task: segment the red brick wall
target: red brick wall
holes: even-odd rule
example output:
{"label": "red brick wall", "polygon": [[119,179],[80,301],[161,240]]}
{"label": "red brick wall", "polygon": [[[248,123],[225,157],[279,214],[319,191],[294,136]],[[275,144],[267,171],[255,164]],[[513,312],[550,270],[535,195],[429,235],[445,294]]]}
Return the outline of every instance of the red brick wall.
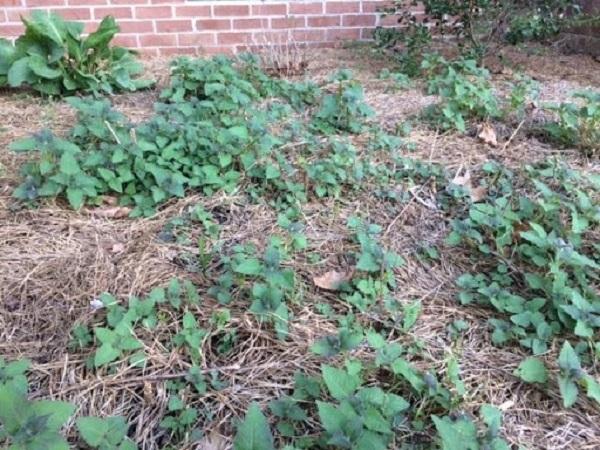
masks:
{"label": "red brick wall", "polygon": [[382,18],[378,11],[379,7],[385,4],[386,0],[250,0],[246,1],[220,0],[0,0],[0,37],[14,38],[22,32],[21,15],[26,16],[32,9],[48,9],[56,12],[68,19],[86,22],[86,30],[92,30],[105,15],[114,15],[122,29],[116,40],[118,44],[133,48],[138,48],[150,54],[169,54],[176,53],[197,54],[238,51],[254,43],[279,43],[292,39],[297,42],[315,45],[331,45],[341,40],[368,40],[375,26],[389,24],[392,18]]}

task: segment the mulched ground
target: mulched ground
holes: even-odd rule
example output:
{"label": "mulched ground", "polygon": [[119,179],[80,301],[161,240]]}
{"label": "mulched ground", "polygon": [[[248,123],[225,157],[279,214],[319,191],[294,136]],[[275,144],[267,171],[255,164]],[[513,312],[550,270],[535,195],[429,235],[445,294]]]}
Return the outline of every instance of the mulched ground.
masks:
{"label": "mulched ground", "polygon": [[[0,92],[0,355],[10,358],[23,357],[33,359],[32,391],[35,396],[74,401],[82,414],[127,415],[137,424],[135,437],[144,449],[157,449],[157,425],[167,406],[165,382],[188,369],[179,353],[169,351],[157,344],[162,333],[174,334],[178,330],[158,328],[155,336],[144,336],[150,360],[145,370],[129,368],[115,374],[87,372],[84,364],[85,356],[66,352],[70,329],[77,323],[89,323],[94,315],[89,302],[106,290],[121,298],[146,293],[176,276],[207,286],[203,276],[186,271],[178,256],[192,248],[156,239],[170,218],[199,203],[220,217],[221,238],[226,247],[249,240],[262,248],[266,237],[277,232],[276,214],[267,206],[247,205],[242,198],[220,194],[207,198],[196,194],[170,203],[151,219],[111,220],[69,210],[63,201],[46,201],[36,209],[22,209],[10,196],[18,181],[18,167],[29,156],[10,153],[9,142],[45,127],[60,133],[69,129],[75,116],[64,102],[50,102],[25,93]],[[446,327],[456,319],[467,320],[471,325],[460,344],[461,366],[468,393],[464,409],[475,410],[483,401],[499,405],[504,411],[504,435],[509,442],[531,449],[600,449],[600,410],[586,399],[580,399],[575,408],[564,410],[555,382],[545,392],[520,382],[512,373],[525,354],[518,348],[493,348],[486,323],[489,311],[459,306],[455,300],[454,279],[472,266],[465,256],[443,246],[448,224],[446,218],[427,201],[428,185],[419,199],[403,205],[383,207],[368,191],[339,202],[327,200],[305,204],[304,214],[310,250],[321,254],[321,262],[295,261],[294,268],[299,277],[299,302],[291,307],[295,313],[288,342],[275,341],[271,331],[260,329],[250,312],[232,307],[232,324],[238,328],[239,344],[227,357],[219,356],[208,339],[203,345],[204,369],[215,369],[229,386],[219,392],[211,391],[195,406],[213,411],[213,420],[203,426],[228,440],[231,436],[231,420],[242,415],[250,401],[265,402],[290,390],[295,370],[317,371],[321,361],[307,351],[313,340],[334,331],[335,325],[316,312],[315,304],[328,302],[341,311],[344,307],[334,295],[320,293],[312,284],[312,277],[340,267],[347,237],[346,218],[359,212],[384,227],[384,242],[408,261],[396,274],[400,302],[422,301],[423,312],[410,335],[397,336],[398,343],[419,340],[425,345],[423,365],[443,370],[443,361],[450,348]],[[411,156],[444,164],[450,168],[473,167],[490,158],[513,167],[562,155],[574,167],[600,174],[600,164],[573,150],[558,150],[521,131],[505,146],[506,139],[515,131],[516,124],[498,132],[501,143],[496,149],[485,145],[472,136],[438,132],[412,119],[413,127],[407,139],[415,144]],[[406,90],[393,89],[391,82],[381,82],[377,75],[386,62],[363,47],[351,49],[318,50],[306,76],[320,80],[339,67],[351,67],[365,88],[368,102],[377,110],[377,120],[392,130],[436,99],[424,96],[419,86]],[[526,51],[504,50],[512,70],[521,70],[541,82],[540,102],[568,100],[572,90],[600,87],[600,64],[589,57],[557,54],[538,46]],[[136,122],[151,114],[157,90],[116,96],[113,103]],[[167,81],[167,60],[146,60],[148,70],[163,86]],[[425,243],[442,248],[440,261],[422,262],[415,253]],[[217,304],[209,298],[195,312],[199,322],[207,321]],[[556,371],[556,347],[544,357],[549,367]],[[501,84],[506,74],[494,74],[495,83]]]}

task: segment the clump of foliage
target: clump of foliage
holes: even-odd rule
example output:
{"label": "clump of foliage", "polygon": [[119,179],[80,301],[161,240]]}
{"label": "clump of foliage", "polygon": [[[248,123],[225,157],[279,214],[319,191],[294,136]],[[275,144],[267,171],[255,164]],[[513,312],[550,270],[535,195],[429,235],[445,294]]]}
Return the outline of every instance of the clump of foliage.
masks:
{"label": "clump of foliage", "polygon": [[[400,61],[409,72],[420,56],[418,51],[412,51],[412,45],[423,48],[431,38],[432,32],[442,35],[451,35],[455,38],[463,56],[480,61],[505,39],[514,44],[527,40],[543,40],[556,35],[561,31],[577,24],[597,23],[599,18],[583,14],[578,0],[531,0],[527,1],[513,0],[425,0],[421,2],[414,0],[395,0],[391,5],[383,10],[397,17],[404,30],[379,29],[376,34],[376,43],[383,48],[397,48],[396,44],[403,43],[399,56]],[[420,4],[424,5],[425,23],[420,23],[415,16],[414,9]]]}
{"label": "clump of foliage", "polygon": [[352,72],[348,70],[342,70],[331,76],[330,81],[337,84],[336,93],[328,94],[323,97],[321,106],[314,116],[313,122],[313,126],[327,134],[331,134],[337,131],[346,131],[352,133],[358,133],[364,129],[363,120],[373,115],[373,111],[364,101],[364,93],[361,85],[352,79]]}
{"label": "clump of foliage", "polygon": [[544,129],[548,134],[551,139],[562,145],[575,147],[590,153],[594,153],[600,151],[600,92],[586,91],[574,94],[574,96],[581,103],[562,103],[559,105],[550,105],[545,108],[555,112],[558,116],[558,120],[547,124]]}
{"label": "clump of foliage", "polygon": [[[78,119],[69,136],[61,139],[45,129],[11,145],[18,152],[39,151],[39,158],[24,165],[22,169],[24,181],[14,192],[15,197],[29,202],[44,197],[65,196],[73,208],[78,209],[86,204],[99,205],[107,195],[118,200],[118,206],[131,208],[131,217],[153,215],[157,206],[173,197],[183,197],[187,190],[199,190],[210,196],[217,191],[232,192],[243,184],[252,199],[264,201],[279,209],[294,207],[308,199],[304,179],[312,179],[314,192],[319,196],[339,195],[343,186],[359,185],[363,177],[377,175],[382,170],[360,162],[353,147],[331,140],[334,153],[320,156],[316,166],[309,164],[315,155],[322,155],[329,141],[321,135],[367,132],[371,133],[374,150],[392,151],[399,146],[399,141],[376,129],[367,129],[364,121],[372,112],[362,99],[362,87],[345,71],[333,78],[337,91],[316,101],[317,88],[311,84],[272,79],[259,70],[253,60],[217,57],[209,60],[181,58],[174,62],[171,85],[160,94],[165,103],[156,103],[154,117],[136,125],[112,108],[108,101],[74,97],[66,99],[78,111]],[[296,112],[311,107],[316,109],[309,126],[289,120]],[[288,153],[285,149],[298,147],[300,152]]]}
{"label": "clump of foliage", "polygon": [[103,19],[95,32],[83,37],[83,23],[64,21],[58,14],[41,11],[33,11],[30,18],[22,18],[25,28],[25,33],[17,39],[14,45],[6,39],[0,39],[0,86],[7,85],[11,87],[27,86],[45,95],[62,96],[78,92],[111,93],[118,91],[132,91],[151,86],[154,82],[133,78],[142,72],[142,65],[136,61],[135,54],[125,48],[110,46],[110,42],[120,30],[113,17],[108,16]]}
{"label": "clump of foliage", "polygon": [[498,100],[493,90],[490,80],[490,75],[487,69],[478,66],[476,60],[459,60],[448,62],[443,57],[436,55],[431,55],[423,61],[422,67],[429,73],[428,86],[428,93],[440,95],[442,102],[429,108],[427,114],[444,129],[455,128],[463,133],[466,129],[466,119],[473,119],[484,120],[501,117],[502,113]]}
{"label": "clump of foliage", "polygon": [[421,73],[421,64],[425,53],[432,39],[431,33],[427,25],[415,22],[414,16],[407,14],[401,16],[400,22],[404,17],[409,17],[407,26],[399,29],[393,28],[376,28],[374,36],[376,45],[382,49],[391,50],[395,61],[398,65],[398,69],[404,74],[409,77],[415,77]]}
{"label": "clump of foliage", "polygon": [[[600,298],[593,286],[597,281],[600,262],[597,245],[589,240],[590,233],[600,222],[600,211],[597,206],[600,184],[597,177],[584,175],[556,164],[539,167],[527,167],[524,173],[518,176],[496,164],[485,164],[483,177],[488,196],[485,201],[472,204],[452,222],[453,230],[447,241],[453,245],[464,245],[472,249],[480,260],[487,263],[486,273],[465,274],[456,281],[461,290],[460,301],[464,304],[475,303],[493,308],[504,317],[490,319],[493,343],[499,345],[516,342],[536,355],[546,352],[554,338],[570,333],[583,340],[576,348],[583,352],[588,342],[593,345],[594,330],[600,327]],[[596,388],[595,381],[580,370],[578,355],[567,348],[559,363],[567,379],[559,379],[559,384],[569,385],[562,390],[565,405],[571,405],[575,401],[572,395],[574,382],[584,382],[595,398]],[[522,189],[517,190],[513,187],[517,180]]]}
{"label": "clump of foliage", "polygon": [[583,14],[580,1],[568,0],[547,0],[545,1],[536,1],[528,2],[530,7],[526,10],[520,10],[521,14],[512,16],[510,19],[505,37],[508,42],[514,45],[524,42],[531,41],[536,41],[540,42],[547,41],[557,35],[564,30],[574,27],[588,25],[592,25],[600,23],[600,17]]}

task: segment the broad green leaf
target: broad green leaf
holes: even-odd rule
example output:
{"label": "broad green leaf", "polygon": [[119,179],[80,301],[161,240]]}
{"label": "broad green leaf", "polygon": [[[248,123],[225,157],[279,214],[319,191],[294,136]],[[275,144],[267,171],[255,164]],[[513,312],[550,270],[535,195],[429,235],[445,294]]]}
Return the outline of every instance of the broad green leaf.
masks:
{"label": "broad green leaf", "polygon": [[38,416],[49,416],[46,425],[47,429],[51,431],[58,431],[68,420],[73,414],[75,410],[75,406],[73,404],[63,401],[40,400],[31,403],[31,410]]}
{"label": "broad green leaf", "polygon": [[233,446],[234,450],[275,450],[272,434],[266,419],[257,403],[252,403],[247,412],[244,420],[238,427]]}
{"label": "broad green leaf", "polygon": [[76,420],[78,430],[81,436],[86,443],[91,446],[96,447],[103,443],[109,430],[108,422],[101,418],[97,417],[82,417]]}
{"label": "broad green leaf", "polygon": [[543,362],[539,359],[535,357],[529,357],[520,363],[518,367],[513,373],[524,381],[530,383],[546,383],[548,378],[547,370]]}
{"label": "broad green leaf", "polygon": [[480,450],[477,438],[477,430],[473,422],[466,419],[460,419],[454,422],[450,419],[446,417],[440,418],[434,415],[432,418],[441,441],[441,450]]}
{"label": "broad green leaf", "polygon": [[246,275],[260,275],[263,271],[263,265],[259,260],[254,258],[244,260],[234,268],[235,272]]}
{"label": "broad green leaf", "polygon": [[121,356],[121,352],[117,349],[111,344],[102,344],[96,351],[94,358],[94,363],[95,367],[99,367],[109,363],[117,359]]}
{"label": "broad green leaf", "polygon": [[8,82],[11,87],[20,87],[22,84],[33,81],[33,73],[29,66],[29,57],[23,57],[13,63],[8,72],[7,77]]}
{"label": "broad green leaf", "polygon": [[569,378],[561,375],[558,375],[558,382],[561,395],[563,400],[563,404],[565,408],[569,408],[576,402],[578,394],[578,390],[577,386],[575,382]]}
{"label": "broad green leaf", "polygon": [[119,28],[115,20],[112,16],[106,16],[101,22],[96,31],[92,33],[83,41],[83,49],[92,49],[97,52],[103,50],[109,43],[115,35],[119,32]]}
{"label": "broad green leaf", "polygon": [[345,399],[354,393],[359,386],[361,381],[359,376],[355,375],[351,375],[344,370],[330,366],[324,365],[321,368],[322,375],[329,392],[332,397],[339,400]]}

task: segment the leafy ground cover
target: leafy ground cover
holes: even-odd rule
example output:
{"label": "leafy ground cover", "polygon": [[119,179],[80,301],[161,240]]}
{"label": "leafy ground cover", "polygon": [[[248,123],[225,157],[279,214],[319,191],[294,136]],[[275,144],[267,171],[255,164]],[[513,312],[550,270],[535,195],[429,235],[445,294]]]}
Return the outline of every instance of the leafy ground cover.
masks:
{"label": "leafy ground cover", "polygon": [[[328,52],[326,62],[292,83],[266,78],[252,61],[233,65],[225,60],[178,62],[169,81],[165,76],[167,61],[148,61],[160,84],[157,90],[115,97],[111,103],[78,99],[52,103],[24,94],[3,94],[1,230],[0,338],[0,421],[16,448],[36,448],[35,435],[60,445],[63,440],[92,448],[233,448],[242,449],[297,448],[595,448],[600,441],[596,359],[598,234],[598,183],[593,144],[595,109],[583,104],[555,107],[504,111],[506,105],[526,103],[513,73],[481,73],[474,67],[442,66],[425,79],[406,80],[364,49]],[[597,88],[600,82],[591,59],[559,56],[572,64],[555,65],[556,56],[507,54],[511,69],[539,79],[539,103],[571,103],[571,91]],[[499,144],[476,127],[486,120]]]}

